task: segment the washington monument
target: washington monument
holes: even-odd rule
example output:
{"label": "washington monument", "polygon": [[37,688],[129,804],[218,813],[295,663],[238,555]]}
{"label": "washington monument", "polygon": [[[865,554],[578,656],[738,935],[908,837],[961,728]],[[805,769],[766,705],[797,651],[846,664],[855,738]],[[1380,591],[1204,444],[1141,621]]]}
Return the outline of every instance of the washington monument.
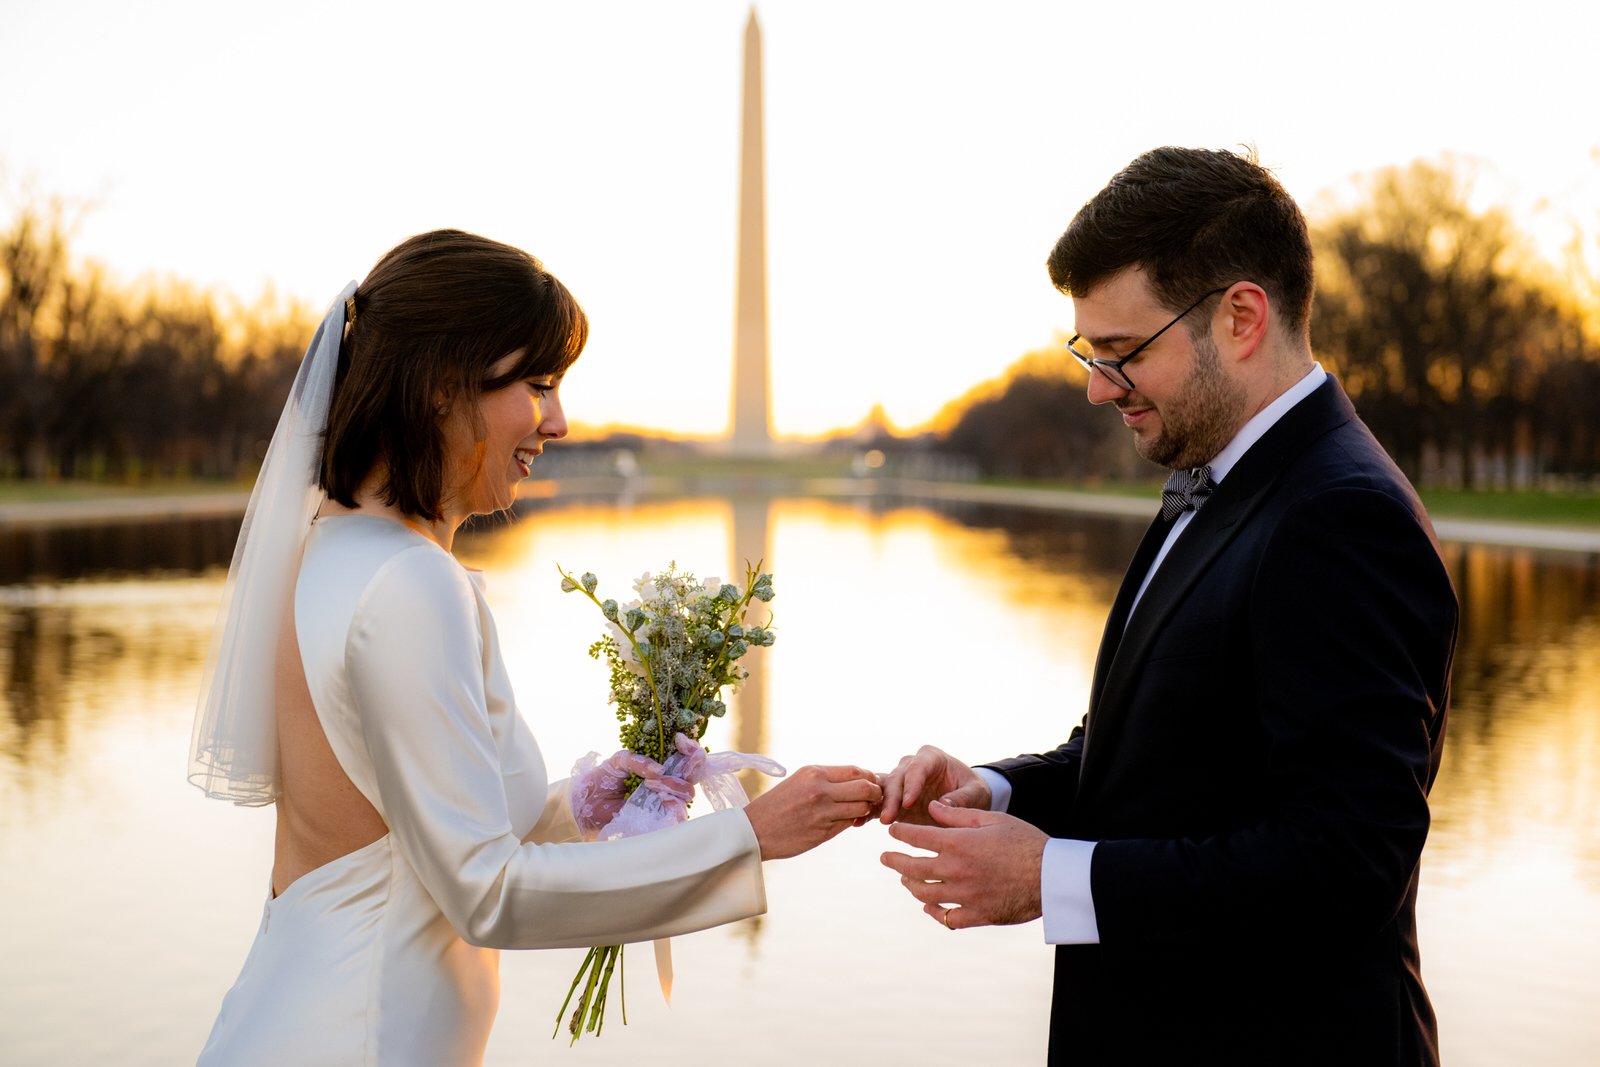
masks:
{"label": "washington monument", "polygon": [[753,6],[745,30],[741,146],[741,167],[734,347],[732,432],[729,447],[736,455],[769,456],[773,451],[770,427],[770,400],[765,235],[763,111],[760,31]]}

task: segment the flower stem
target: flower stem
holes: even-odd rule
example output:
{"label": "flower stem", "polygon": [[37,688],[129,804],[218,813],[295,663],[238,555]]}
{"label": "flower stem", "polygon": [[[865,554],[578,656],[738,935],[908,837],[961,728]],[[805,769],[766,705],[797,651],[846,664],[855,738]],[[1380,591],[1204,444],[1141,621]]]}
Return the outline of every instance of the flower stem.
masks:
{"label": "flower stem", "polygon": [[608,947],[604,950],[608,958],[605,972],[600,985],[601,991],[599,1004],[592,1014],[590,1027],[598,1038],[603,1028],[603,1014],[606,997],[613,971],[622,954],[624,946],[617,945]]}
{"label": "flower stem", "polygon": [[[633,632],[619,622],[618,626],[627,638],[637,659],[644,667],[651,692],[653,705],[658,726],[657,739],[661,760],[666,758],[666,748],[665,727],[660,698],[650,661],[642,652]],[[561,568],[558,563],[557,568],[562,577],[574,586],[575,591],[580,591],[598,607],[603,607],[601,602],[579,579],[575,579]]]}
{"label": "flower stem", "polygon": [[[580,982],[583,978],[598,950],[592,947],[579,968],[570,987],[567,996],[558,1012],[555,1028],[552,1033],[552,1040],[558,1035],[567,1009]],[[584,1005],[580,1002],[579,1010],[582,1011]]]}

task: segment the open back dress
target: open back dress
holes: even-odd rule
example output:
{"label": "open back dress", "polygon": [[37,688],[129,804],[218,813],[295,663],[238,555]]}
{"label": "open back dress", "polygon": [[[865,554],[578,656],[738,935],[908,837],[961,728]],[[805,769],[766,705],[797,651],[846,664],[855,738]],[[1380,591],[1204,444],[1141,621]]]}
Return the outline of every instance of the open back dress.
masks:
{"label": "open back dress", "polygon": [[199,1058],[202,1067],[360,1065],[451,1067],[480,1064],[498,1002],[498,950],[641,942],[693,931],[761,913],[765,908],[758,842],[742,811],[715,812],[653,834],[602,843],[580,841],[562,781],[550,786],[539,747],[515,704],[479,576],[420,533],[385,518],[357,514],[317,518],[310,533],[293,598],[299,653],[317,716],[340,766],[389,827],[386,835],[295,880],[266,904],[256,939]]}

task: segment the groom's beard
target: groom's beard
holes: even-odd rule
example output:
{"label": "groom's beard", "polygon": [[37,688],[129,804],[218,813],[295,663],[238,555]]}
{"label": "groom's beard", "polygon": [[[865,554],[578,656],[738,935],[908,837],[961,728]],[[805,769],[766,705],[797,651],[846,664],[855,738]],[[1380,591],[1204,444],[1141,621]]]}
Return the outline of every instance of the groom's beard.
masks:
{"label": "groom's beard", "polygon": [[[1247,404],[1244,387],[1229,378],[1222,370],[1219,351],[1208,334],[1192,339],[1194,358],[1192,369],[1171,400],[1156,407],[1160,417],[1160,431],[1153,436],[1135,436],[1135,450],[1145,459],[1171,469],[1183,469],[1201,466],[1214,458],[1238,431]],[[1117,408],[1146,406],[1152,404],[1135,390],[1116,402]]]}

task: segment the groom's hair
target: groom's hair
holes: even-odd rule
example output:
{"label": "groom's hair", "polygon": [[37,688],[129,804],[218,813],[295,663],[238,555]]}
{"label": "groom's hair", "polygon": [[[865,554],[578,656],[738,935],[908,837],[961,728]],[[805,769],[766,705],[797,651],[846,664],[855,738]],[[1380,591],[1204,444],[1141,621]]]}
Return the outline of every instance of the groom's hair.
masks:
{"label": "groom's hair", "polygon": [[[1306,221],[1298,206],[1272,174],[1258,163],[1253,149],[1246,154],[1169,146],[1150,150],[1132,161],[1080,209],[1051,251],[1047,263],[1052,283],[1065,294],[1082,296],[1127,267],[1142,266],[1157,298],[1174,313],[1205,293],[1247,279],[1265,289],[1291,337],[1304,337],[1308,331],[1314,287],[1313,257]],[[1186,327],[1195,332],[1204,328],[1199,318]]]}
{"label": "groom's hair", "polygon": [[[569,291],[536,258],[517,248],[458,230],[437,230],[406,239],[382,257],[358,287],[342,345],[324,439],[319,484],[333,500],[354,507],[354,492],[377,464],[387,473],[383,500],[406,513],[437,522],[450,485],[441,409],[463,408],[480,438],[484,431],[477,402],[481,394],[523,379],[565,373],[587,343],[588,319]],[[522,357],[505,374],[489,376],[495,363],[519,349]]]}

